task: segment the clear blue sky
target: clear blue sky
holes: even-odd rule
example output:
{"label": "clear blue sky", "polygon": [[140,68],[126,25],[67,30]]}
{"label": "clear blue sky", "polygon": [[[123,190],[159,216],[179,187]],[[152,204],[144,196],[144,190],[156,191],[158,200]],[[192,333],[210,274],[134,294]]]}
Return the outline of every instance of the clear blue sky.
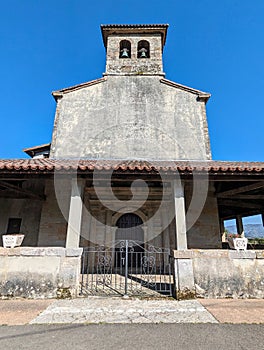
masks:
{"label": "clear blue sky", "polygon": [[208,119],[213,158],[217,160],[235,160],[264,161],[263,143],[264,115],[264,0],[146,0],[103,0],[99,1],[81,0],[0,0],[0,33],[1,123],[0,158],[16,158],[27,157],[22,151],[23,148],[50,142],[56,103],[51,95],[52,91],[101,77],[105,69],[105,54],[100,31],[100,24],[130,23],[170,23],[164,54],[164,67],[166,78],[191,87],[210,92],[212,96],[207,105]]}

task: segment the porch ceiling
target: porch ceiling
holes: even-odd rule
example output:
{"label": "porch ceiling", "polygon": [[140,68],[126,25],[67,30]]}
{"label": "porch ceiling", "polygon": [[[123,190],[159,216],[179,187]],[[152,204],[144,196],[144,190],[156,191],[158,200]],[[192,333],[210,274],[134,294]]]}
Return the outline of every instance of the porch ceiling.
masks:
{"label": "porch ceiling", "polygon": [[[134,180],[140,178],[146,180],[151,187],[160,186],[161,182],[160,173],[166,174],[168,180],[172,180],[177,172],[186,181],[192,182],[194,174],[202,179],[209,180],[215,184],[215,192],[218,202],[220,218],[232,218],[239,214],[245,216],[264,213],[264,162],[234,162],[212,161],[154,161],[112,160],[98,160],[49,159],[4,159],[0,161],[0,181],[16,180],[53,177],[54,172],[67,176],[72,176],[76,174],[87,179],[88,183],[92,184],[94,170],[99,170],[102,176],[97,176],[97,180],[103,184],[106,173],[112,172],[112,178],[114,186],[127,186]],[[22,193],[18,188],[12,188],[9,186],[8,191],[13,194],[19,192],[20,197],[21,195],[33,196],[37,194]],[[4,182],[5,188],[2,188],[2,197],[7,189],[6,182]]]}

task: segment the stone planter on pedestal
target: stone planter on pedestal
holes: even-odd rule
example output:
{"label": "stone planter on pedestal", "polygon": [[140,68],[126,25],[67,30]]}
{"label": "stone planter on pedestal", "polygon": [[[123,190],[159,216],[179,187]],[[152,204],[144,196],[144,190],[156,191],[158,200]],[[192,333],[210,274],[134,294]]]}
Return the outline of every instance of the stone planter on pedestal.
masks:
{"label": "stone planter on pedestal", "polygon": [[22,243],[25,235],[23,234],[7,234],[2,236],[3,243],[3,247],[6,248],[12,248],[16,247],[21,246]]}

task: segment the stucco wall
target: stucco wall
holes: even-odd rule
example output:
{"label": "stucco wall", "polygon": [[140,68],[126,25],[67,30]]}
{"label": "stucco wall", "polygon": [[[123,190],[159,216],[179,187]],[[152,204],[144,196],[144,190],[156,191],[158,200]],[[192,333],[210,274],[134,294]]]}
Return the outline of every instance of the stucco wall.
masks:
{"label": "stucco wall", "polygon": [[48,248],[35,248],[22,247],[10,249],[0,248],[0,296],[13,297],[40,298],[53,298],[61,295],[61,291],[67,290],[67,296],[71,296],[76,297],[78,292],[79,284],[80,268],[82,249]]}
{"label": "stucco wall", "polygon": [[65,94],[58,102],[54,133],[51,148],[51,157],[59,158],[126,159],[154,159],[158,160],[193,159],[210,159],[211,155],[208,146],[209,142],[207,132],[207,126],[204,102],[197,100],[197,95],[162,83],[159,77],[151,76],[108,76],[106,81]]}
{"label": "stucco wall", "polygon": [[[41,200],[29,199],[18,199],[4,198],[0,198],[0,206],[1,210],[0,215],[0,235],[5,234],[7,231],[8,222],[9,218],[22,218],[20,232],[26,235],[22,244],[22,245],[31,246],[35,246],[37,245],[39,229],[39,224],[42,206],[43,202]],[[1,239],[0,245],[2,245],[2,237]]]}
{"label": "stucco wall", "polygon": [[[47,179],[46,182],[45,193],[46,197],[41,214],[39,232],[38,246],[59,246],[64,247],[66,242],[67,222],[68,215],[69,211],[71,188],[71,179],[56,179],[56,190],[55,192],[55,188],[54,179]],[[56,192],[57,190],[59,195],[57,197]]]}
{"label": "stucco wall", "polygon": [[[208,191],[206,191],[206,200],[204,204],[203,204],[202,200],[196,200],[196,205],[190,208],[189,206],[192,199],[193,193],[191,187],[187,185],[185,193],[186,195],[186,206],[187,214],[186,218],[188,231],[187,232],[188,249],[193,249],[197,248],[204,249],[217,248],[221,249],[222,244],[221,241],[221,236],[220,229],[218,212],[217,199],[215,196],[215,189],[213,185],[209,183]],[[192,222],[193,217],[197,217],[194,224]],[[201,198],[203,198],[203,195],[201,191]]]}

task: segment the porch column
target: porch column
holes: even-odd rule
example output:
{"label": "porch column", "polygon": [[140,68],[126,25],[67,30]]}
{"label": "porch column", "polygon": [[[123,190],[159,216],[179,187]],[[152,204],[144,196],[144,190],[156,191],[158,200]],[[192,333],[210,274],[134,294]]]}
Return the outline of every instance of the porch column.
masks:
{"label": "porch column", "polygon": [[220,231],[222,239],[222,242],[225,242],[226,241],[226,237],[224,224],[224,220],[222,219],[220,219]]}
{"label": "porch column", "polygon": [[163,248],[170,248],[170,241],[169,232],[168,215],[163,208],[162,212],[162,216],[163,234],[162,240],[163,242]]}
{"label": "porch column", "polygon": [[182,184],[175,180],[173,184],[174,190],[175,215],[176,226],[176,230],[177,250],[186,250],[187,248],[187,239],[186,228],[185,205],[184,192],[184,188]]}
{"label": "porch column", "polygon": [[68,221],[67,233],[66,242],[66,248],[79,248],[80,234],[81,229],[82,209],[83,202],[82,201],[83,193],[85,185],[85,181],[83,180],[77,182],[77,179],[72,179],[72,183],[71,194],[69,214]]}
{"label": "porch column", "polygon": [[190,299],[194,298],[196,293],[195,288],[193,268],[193,264],[192,259],[190,259],[188,255],[185,258],[185,254],[181,255],[181,251],[187,250],[187,243],[186,220],[184,191],[183,185],[178,181],[173,181],[174,193],[175,213],[176,231],[177,249],[174,253],[174,269],[175,291],[175,297],[179,300],[186,299]]}
{"label": "porch column", "polygon": [[236,215],[236,219],[237,233],[240,235],[242,235],[244,230],[243,227],[242,217],[238,215],[237,217]]}

